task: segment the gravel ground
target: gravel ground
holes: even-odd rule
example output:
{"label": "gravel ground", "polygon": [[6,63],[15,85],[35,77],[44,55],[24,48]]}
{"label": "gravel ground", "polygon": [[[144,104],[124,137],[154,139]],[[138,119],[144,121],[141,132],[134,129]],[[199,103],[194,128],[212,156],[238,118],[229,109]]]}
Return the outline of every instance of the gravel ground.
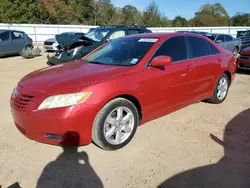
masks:
{"label": "gravel ground", "polygon": [[[201,102],[190,106],[171,114],[148,123],[138,128],[136,135],[129,145],[121,150],[109,152],[101,150],[92,144],[78,148],[64,149],[60,147],[48,145],[29,140],[20,134],[14,125],[10,113],[9,100],[12,90],[16,84],[26,73],[45,66],[45,53],[43,55],[34,59],[27,60],[18,56],[0,59],[1,68],[0,73],[1,93],[0,102],[1,106],[0,117],[0,184],[4,188],[18,181],[22,188],[42,187],[89,187],[93,188],[106,187],[116,188],[131,187],[163,187],[222,188],[229,188],[250,187],[250,172],[249,168],[250,158],[250,134],[250,111],[247,110],[250,106],[250,74],[237,74],[227,99],[221,105],[213,105]],[[244,111],[244,114],[238,114]]]}

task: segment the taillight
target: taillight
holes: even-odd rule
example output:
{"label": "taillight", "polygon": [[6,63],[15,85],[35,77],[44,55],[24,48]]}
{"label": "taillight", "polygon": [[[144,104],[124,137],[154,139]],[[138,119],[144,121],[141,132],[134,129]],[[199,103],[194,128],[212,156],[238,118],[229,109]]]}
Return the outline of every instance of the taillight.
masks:
{"label": "taillight", "polygon": [[33,41],[32,38],[28,37],[28,40]]}

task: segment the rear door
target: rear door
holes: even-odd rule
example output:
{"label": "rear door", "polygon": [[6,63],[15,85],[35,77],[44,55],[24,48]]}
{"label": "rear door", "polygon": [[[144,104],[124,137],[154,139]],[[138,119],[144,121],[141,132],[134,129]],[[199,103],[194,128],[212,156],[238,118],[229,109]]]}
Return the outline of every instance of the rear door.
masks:
{"label": "rear door", "polygon": [[194,65],[193,60],[190,60],[188,56],[188,50],[186,45],[186,41],[184,36],[176,36],[168,39],[161,45],[152,58],[159,56],[170,56],[172,59],[172,64],[168,66],[162,67],[147,67],[144,72],[145,84],[146,89],[147,87],[147,103],[145,106],[148,112],[154,117],[154,113],[158,112],[163,115],[170,110],[179,106],[192,100],[191,95],[193,91],[194,87]]}
{"label": "rear door", "polygon": [[12,54],[13,52],[12,46],[10,38],[10,32],[8,31],[4,31],[0,33],[0,56]]}
{"label": "rear door", "polygon": [[196,96],[197,100],[200,100],[205,98],[210,95],[213,90],[214,85],[217,79],[216,76],[216,70],[220,69],[220,54],[219,52],[211,43],[204,39],[200,37],[192,36],[187,36],[187,40],[188,40],[191,51],[191,58],[193,59],[195,66],[195,88],[193,91],[193,95]]}
{"label": "rear door", "polygon": [[225,35],[226,45],[227,45],[227,49],[232,52],[233,51],[235,46],[235,42],[233,37],[229,35]]}
{"label": "rear door", "polygon": [[215,40],[215,42],[222,46],[224,49],[227,49],[227,44],[225,39],[225,35],[221,34],[220,36],[219,34]]}
{"label": "rear door", "polygon": [[11,31],[11,40],[12,46],[14,53],[19,53],[24,49],[25,45],[25,37],[24,33],[16,31]]}

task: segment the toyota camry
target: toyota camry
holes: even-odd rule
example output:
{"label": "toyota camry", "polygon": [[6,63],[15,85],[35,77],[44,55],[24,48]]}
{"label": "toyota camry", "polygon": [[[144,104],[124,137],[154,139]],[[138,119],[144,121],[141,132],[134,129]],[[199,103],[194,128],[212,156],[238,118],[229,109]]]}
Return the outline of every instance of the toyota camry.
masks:
{"label": "toyota camry", "polygon": [[224,49],[206,37],[194,33],[160,33],[140,34],[117,38],[105,44],[76,62],[43,68],[30,73],[22,78],[14,89],[10,100],[11,110],[15,125],[20,132],[30,139],[40,142],[57,145],[71,144],[78,145],[85,145],[93,143],[105,150],[114,150],[122,148],[130,142],[134,136],[138,126],[194,103],[205,100],[211,103],[219,104],[225,100],[235,76],[236,68],[235,60],[232,53]]}

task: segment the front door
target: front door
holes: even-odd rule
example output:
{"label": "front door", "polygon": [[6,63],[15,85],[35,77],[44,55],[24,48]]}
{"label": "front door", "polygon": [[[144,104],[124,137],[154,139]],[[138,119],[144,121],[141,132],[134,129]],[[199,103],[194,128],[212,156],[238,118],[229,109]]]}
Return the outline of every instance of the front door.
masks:
{"label": "front door", "polygon": [[191,100],[191,95],[194,88],[193,80],[194,78],[194,65],[193,61],[188,59],[188,55],[186,43],[184,36],[176,36],[178,37],[173,37],[164,42],[154,55],[154,57],[165,55],[166,56],[170,56],[172,59],[172,64],[168,66],[162,67],[152,67],[149,65],[144,71],[144,82],[146,90],[146,96],[147,100],[144,104],[145,108],[145,113],[148,114],[152,118],[163,115],[171,111],[175,108]]}
{"label": "front door", "polygon": [[8,31],[4,31],[0,33],[0,56],[8,55],[13,53],[12,46],[10,38],[10,32]]}

